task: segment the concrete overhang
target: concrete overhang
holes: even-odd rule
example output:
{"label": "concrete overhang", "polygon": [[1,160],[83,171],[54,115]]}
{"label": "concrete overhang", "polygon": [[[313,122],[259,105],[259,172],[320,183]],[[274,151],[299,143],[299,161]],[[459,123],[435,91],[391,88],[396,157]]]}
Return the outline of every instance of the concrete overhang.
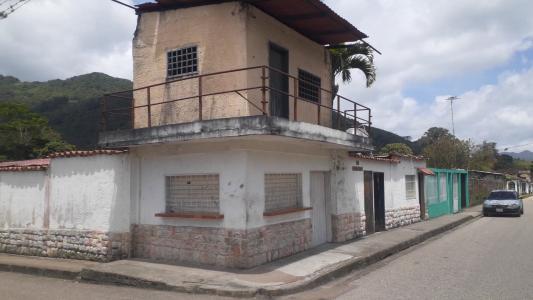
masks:
{"label": "concrete overhang", "polygon": [[274,136],[282,138],[302,140],[327,144],[328,148],[344,149],[352,151],[373,151],[369,138],[350,134],[342,131],[314,124],[291,121],[282,118],[265,116],[250,116],[248,117],[238,117],[159,126],[155,127],[103,132],[99,134],[99,145],[103,147],[131,147],[155,144],[173,144],[190,141],[196,141],[212,139],[221,139],[256,136]]}

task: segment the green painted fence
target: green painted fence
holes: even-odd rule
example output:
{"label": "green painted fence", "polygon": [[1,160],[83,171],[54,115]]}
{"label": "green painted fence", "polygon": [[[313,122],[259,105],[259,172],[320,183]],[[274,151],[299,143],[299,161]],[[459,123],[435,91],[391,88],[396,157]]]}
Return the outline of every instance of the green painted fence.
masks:
{"label": "green painted fence", "polygon": [[469,206],[468,176],[468,172],[464,170],[442,169],[430,168],[435,174],[435,176],[425,176],[424,183],[425,198],[427,202],[429,217],[432,218],[460,211],[461,209]]}

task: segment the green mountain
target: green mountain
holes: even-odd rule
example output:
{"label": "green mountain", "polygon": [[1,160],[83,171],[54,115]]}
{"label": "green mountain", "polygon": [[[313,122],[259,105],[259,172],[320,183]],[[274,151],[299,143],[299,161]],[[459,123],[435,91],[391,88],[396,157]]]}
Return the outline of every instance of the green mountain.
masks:
{"label": "green mountain", "polygon": [[[117,78],[101,73],[91,73],[62,80],[57,79],[44,82],[24,82],[12,76],[0,76],[0,101],[7,101],[27,104],[33,111],[47,117],[52,128],[59,132],[66,141],[74,145],[79,149],[89,149],[97,146],[100,117],[100,100],[103,94],[124,90],[132,89],[132,82],[128,80]],[[376,151],[388,143],[404,143],[411,147],[415,152],[420,152],[416,144],[398,135],[378,128],[372,128],[372,138]]]}
{"label": "green mountain", "polygon": [[91,73],[62,80],[57,79],[44,82],[24,82],[12,76],[0,76],[0,101],[6,101],[26,104],[34,111],[48,118],[50,125],[62,135],[65,140],[81,149],[94,148],[97,144],[100,116],[100,100],[103,94],[132,88],[132,82],[125,79],[115,78],[102,73]]}

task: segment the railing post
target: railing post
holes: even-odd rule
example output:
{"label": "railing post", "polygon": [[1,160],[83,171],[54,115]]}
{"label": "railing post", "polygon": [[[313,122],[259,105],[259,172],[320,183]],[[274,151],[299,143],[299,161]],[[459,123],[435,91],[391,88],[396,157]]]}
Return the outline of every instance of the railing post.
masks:
{"label": "railing post", "polygon": [[318,96],[318,100],[317,113],[318,119],[317,124],[320,125],[321,125],[321,97],[322,99],[321,95],[321,91],[319,88]]}
{"label": "railing post", "polygon": [[152,125],[151,120],[151,90],[149,86],[147,89],[147,103],[148,125],[149,129]]}
{"label": "railing post", "polygon": [[354,135],[357,135],[357,106],[354,102],[354,122],[353,120],[354,124],[353,124],[354,126]]}
{"label": "railing post", "polygon": [[341,125],[340,121],[341,119],[340,102],[340,97],[338,94],[337,99],[337,129],[340,130],[341,128],[340,123]]}
{"label": "railing post", "polygon": [[261,76],[262,82],[262,105],[263,113],[264,115],[268,115],[266,106],[267,102],[266,99],[266,67],[264,66],[262,66],[262,78]]}
{"label": "railing post", "polygon": [[372,110],[368,109],[368,137],[370,142],[371,140],[371,126],[372,124],[371,119],[372,115],[371,117],[371,111]]}
{"label": "railing post", "polygon": [[198,77],[198,86],[199,110],[199,120],[202,121],[203,117],[202,112],[203,108],[202,99],[202,76]]}
{"label": "railing post", "polygon": [[298,86],[298,82],[296,78],[293,78],[294,86],[294,102],[293,107],[294,121],[297,121],[297,109],[298,111],[297,104],[297,100]]}

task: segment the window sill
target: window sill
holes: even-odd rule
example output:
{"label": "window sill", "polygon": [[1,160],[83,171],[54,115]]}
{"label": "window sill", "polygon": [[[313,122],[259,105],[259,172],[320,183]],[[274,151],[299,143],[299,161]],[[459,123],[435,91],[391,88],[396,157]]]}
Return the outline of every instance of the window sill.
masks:
{"label": "window sill", "polygon": [[289,214],[297,212],[307,211],[308,210],[312,210],[312,207],[303,207],[299,208],[290,208],[276,211],[266,212],[263,213],[263,216],[268,217],[282,215]]}
{"label": "window sill", "polygon": [[224,218],[224,215],[220,214],[208,213],[156,213],[155,215],[156,217],[171,218],[179,218],[190,219],[211,220],[219,220]]}

